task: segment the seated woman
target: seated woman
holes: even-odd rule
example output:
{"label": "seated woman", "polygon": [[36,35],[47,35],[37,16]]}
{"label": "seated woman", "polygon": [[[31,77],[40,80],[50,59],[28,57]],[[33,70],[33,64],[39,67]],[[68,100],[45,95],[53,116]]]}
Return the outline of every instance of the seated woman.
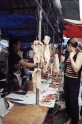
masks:
{"label": "seated woman", "polygon": [[19,64],[23,66],[26,66],[27,68],[32,67],[36,67],[36,64],[32,63],[26,62],[17,54],[21,47],[21,43],[19,39],[15,38],[11,39],[9,41],[9,48],[8,63],[8,88],[9,92],[14,90],[14,91],[18,89],[19,89],[19,83],[17,78],[15,74],[13,74],[17,72],[17,68],[14,66],[17,64]]}

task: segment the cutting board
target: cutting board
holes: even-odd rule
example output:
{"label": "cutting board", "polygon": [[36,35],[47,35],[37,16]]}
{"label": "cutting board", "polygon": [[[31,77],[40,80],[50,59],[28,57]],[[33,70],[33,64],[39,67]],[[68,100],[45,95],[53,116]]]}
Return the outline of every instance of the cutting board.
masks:
{"label": "cutting board", "polygon": [[11,110],[4,118],[4,124],[43,124],[44,121],[48,111],[48,108],[47,107],[43,107],[34,105],[29,105],[25,106],[14,106]]}

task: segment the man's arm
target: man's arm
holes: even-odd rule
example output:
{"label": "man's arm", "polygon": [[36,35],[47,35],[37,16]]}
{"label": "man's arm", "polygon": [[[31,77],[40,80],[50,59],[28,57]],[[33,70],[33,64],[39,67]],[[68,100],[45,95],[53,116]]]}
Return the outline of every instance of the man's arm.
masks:
{"label": "man's arm", "polygon": [[74,54],[72,53],[70,53],[70,59],[71,65],[74,71],[77,72],[79,71],[82,65],[82,54],[78,54],[77,57],[76,62],[74,62],[73,58]]}
{"label": "man's arm", "polygon": [[19,62],[19,64],[20,64],[27,67],[27,68],[30,67],[36,67],[36,64],[32,63],[25,62],[22,58]]}

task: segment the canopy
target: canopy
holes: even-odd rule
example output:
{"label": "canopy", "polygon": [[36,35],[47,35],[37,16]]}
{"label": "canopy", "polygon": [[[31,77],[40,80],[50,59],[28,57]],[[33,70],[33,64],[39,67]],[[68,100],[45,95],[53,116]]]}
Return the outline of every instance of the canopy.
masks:
{"label": "canopy", "polygon": [[64,26],[63,35],[69,38],[74,38],[72,37],[78,38],[82,38],[82,21],[79,21],[66,19],[64,21]]}

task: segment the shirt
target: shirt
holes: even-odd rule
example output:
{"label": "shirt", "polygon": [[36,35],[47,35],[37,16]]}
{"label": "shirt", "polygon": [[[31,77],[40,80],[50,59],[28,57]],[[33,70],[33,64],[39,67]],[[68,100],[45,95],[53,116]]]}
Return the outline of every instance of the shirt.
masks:
{"label": "shirt", "polygon": [[72,78],[78,78],[78,72],[74,72],[73,67],[72,69],[71,63],[69,57],[68,58],[66,61],[66,65],[67,65],[65,73],[66,76]]}
{"label": "shirt", "polygon": [[10,54],[9,52],[8,61],[8,70],[10,74],[12,74],[18,70],[15,68],[15,64],[19,64],[17,63],[22,59],[17,53],[11,52]]}

